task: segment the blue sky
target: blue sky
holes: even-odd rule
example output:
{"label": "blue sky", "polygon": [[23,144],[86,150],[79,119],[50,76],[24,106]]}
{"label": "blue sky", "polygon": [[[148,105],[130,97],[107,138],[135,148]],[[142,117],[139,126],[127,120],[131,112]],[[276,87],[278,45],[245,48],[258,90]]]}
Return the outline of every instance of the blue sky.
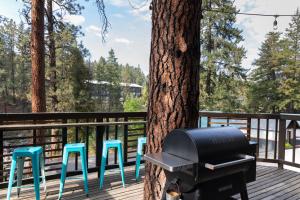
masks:
{"label": "blue sky", "polygon": [[[100,56],[106,57],[109,50],[113,48],[120,63],[124,64],[128,63],[135,66],[140,65],[144,72],[148,75],[151,29],[151,20],[149,8],[149,0],[145,6],[138,10],[132,9],[127,0],[105,0],[106,6],[106,12],[111,26],[105,43],[103,43],[100,34],[101,28],[101,24],[96,6],[93,1],[87,2],[83,0],[78,0],[86,7],[81,16],[66,16],[65,20],[77,25],[81,25],[85,36],[81,38],[84,44],[90,51],[93,59],[99,59]],[[265,37],[266,33],[273,30],[274,17],[263,17],[247,16],[237,15],[237,26],[242,29],[245,40],[242,44],[247,49],[247,57],[242,63],[245,68],[251,68],[251,64],[257,56],[258,50]],[[236,0],[235,5],[239,8],[241,12],[246,12],[270,14],[293,14],[298,6],[300,8],[300,0]],[[0,0],[0,14],[16,20],[20,21],[18,10],[22,7],[22,2],[13,0]],[[290,21],[290,17],[281,17],[277,19],[278,23],[278,31],[283,31],[287,28]],[[129,0],[137,6],[148,0]]]}

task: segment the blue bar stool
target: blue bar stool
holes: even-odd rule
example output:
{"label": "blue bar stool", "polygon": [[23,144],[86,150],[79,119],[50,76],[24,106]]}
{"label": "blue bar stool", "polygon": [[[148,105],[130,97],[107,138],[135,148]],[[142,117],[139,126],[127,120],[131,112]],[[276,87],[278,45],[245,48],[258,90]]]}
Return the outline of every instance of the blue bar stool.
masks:
{"label": "blue bar stool", "polygon": [[108,140],[103,142],[103,148],[101,164],[100,175],[100,189],[104,188],[103,187],[104,177],[105,168],[107,157],[108,152],[109,148],[117,148],[118,152],[119,162],[119,167],[120,167],[122,182],[124,188],[125,186],[124,170],[123,163],[122,145],[122,144],[120,140]]}
{"label": "blue bar stool", "polygon": [[[87,171],[86,152],[86,148],[84,143],[76,143],[74,144],[67,144],[64,146],[63,157],[62,168],[61,173],[60,186],[59,195],[59,199],[61,199],[63,191],[66,178],[67,168],[68,163],[69,153],[74,153],[78,152],[80,153],[82,168],[84,183],[84,187],[86,195],[87,197],[88,195],[88,178]],[[72,178],[75,179],[77,178]]]}
{"label": "blue bar stool", "polygon": [[17,193],[19,197],[21,190],[21,189],[24,164],[25,157],[30,157],[32,161],[32,167],[34,183],[34,187],[36,198],[36,200],[40,200],[40,168],[41,170],[42,178],[44,189],[45,194],[46,192],[46,184],[45,175],[44,160],[43,151],[42,147],[24,147],[20,148],[17,148],[13,151],[11,167],[7,194],[7,200],[10,200],[10,197],[13,185],[15,183],[14,176],[14,172],[17,166]]}
{"label": "blue bar stool", "polygon": [[136,180],[140,179],[139,178],[139,173],[141,158],[143,154],[143,145],[146,144],[147,138],[145,137],[142,137],[138,138],[137,150],[136,159],[136,170],[135,168]]}

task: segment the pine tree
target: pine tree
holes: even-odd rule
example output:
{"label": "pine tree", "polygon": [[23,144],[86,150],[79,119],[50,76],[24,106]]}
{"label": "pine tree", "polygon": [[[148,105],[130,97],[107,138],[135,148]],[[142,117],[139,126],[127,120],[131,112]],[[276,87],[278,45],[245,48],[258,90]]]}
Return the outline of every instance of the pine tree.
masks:
{"label": "pine tree", "polygon": [[22,112],[29,112],[30,84],[31,75],[30,70],[31,72],[30,50],[30,30],[29,28],[25,28],[25,26],[23,22],[22,21],[18,27],[18,33],[16,45],[18,52],[17,58],[16,81],[17,79],[16,87],[17,91],[16,91],[18,99],[21,103],[22,108]]}
{"label": "pine tree", "polygon": [[275,32],[271,32],[267,34],[266,39],[260,48],[259,53],[259,58],[255,60],[254,64],[256,67],[253,71],[251,75],[251,80],[252,80],[249,97],[249,107],[252,107],[255,111],[260,112],[272,112],[274,113],[279,111],[279,107],[278,105],[281,100],[279,94],[278,89],[280,82],[281,71],[281,67],[285,62],[285,57],[283,53],[283,47],[284,43],[280,39],[281,33]]}
{"label": "pine tree", "polygon": [[279,92],[281,97],[281,101],[279,102],[279,106],[280,110],[287,112],[295,112],[300,109],[300,10],[297,9],[295,14],[298,16],[294,16],[289,24],[289,28],[287,28],[285,37],[284,42],[286,43],[285,47],[285,51],[286,65],[282,65],[282,79],[280,82]]}
{"label": "pine tree", "polygon": [[[200,97],[201,101],[200,105],[200,109],[214,110],[219,109],[225,111],[224,109],[234,110],[240,107],[240,100],[241,88],[234,88],[233,86],[237,83],[246,78],[246,70],[241,65],[241,61],[245,56],[246,50],[240,45],[243,40],[242,31],[235,26],[236,18],[235,12],[238,11],[231,0],[203,0],[202,7],[207,10],[216,9],[224,11],[225,13],[208,11],[204,11],[204,16],[201,25],[201,60]],[[222,90],[227,88],[231,88],[231,95],[227,95],[226,91]],[[224,104],[224,107],[216,107],[216,104]],[[234,104],[228,104],[225,102],[234,102]]]}

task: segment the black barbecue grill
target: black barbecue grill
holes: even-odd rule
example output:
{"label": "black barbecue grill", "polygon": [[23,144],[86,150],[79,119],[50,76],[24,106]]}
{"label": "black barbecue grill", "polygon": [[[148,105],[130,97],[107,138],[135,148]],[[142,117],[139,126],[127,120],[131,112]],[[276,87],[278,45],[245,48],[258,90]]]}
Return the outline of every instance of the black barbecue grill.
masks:
{"label": "black barbecue grill", "polygon": [[175,129],[165,138],[162,151],[161,153],[147,154],[143,157],[148,161],[163,168],[166,175],[167,180],[164,193],[169,190],[175,190],[181,194],[181,199],[188,200],[218,200],[227,199],[236,194],[240,193],[242,200],[248,200],[246,183],[254,181],[256,177],[256,159],[255,157],[256,143],[249,143],[245,136],[239,129],[232,127],[221,127],[217,128],[187,129]]}

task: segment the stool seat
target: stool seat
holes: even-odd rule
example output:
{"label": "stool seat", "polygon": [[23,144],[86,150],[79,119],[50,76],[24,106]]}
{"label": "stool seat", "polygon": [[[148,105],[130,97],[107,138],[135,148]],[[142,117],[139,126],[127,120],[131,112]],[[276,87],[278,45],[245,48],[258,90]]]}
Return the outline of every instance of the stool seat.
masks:
{"label": "stool seat", "polygon": [[21,156],[28,157],[26,156],[30,157],[34,154],[41,154],[43,151],[42,147],[19,147],[21,148],[17,148],[13,151],[13,155],[14,154],[17,156]]}
{"label": "stool seat", "polygon": [[84,187],[86,195],[87,197],[88,195],[88,181],[87,168],[86,149],[85,143],[75,143],[71,144],[67,144],[64,146],[63,157],[62,168],[61,173],[60,186],[59,195],[59,199],[61,199],[64,188],[65,181],[66,179],[67,167],[68,163],[69,153],[76,153],[76,152],[80,153],[82,168],[83,177],[84,183]]}
{"label": "stool seat", "polygon": [[46,194],[46,185],[45,174],[44,163],[43,148],[41,147],[19,147],[21,148],[16,148],[13,152],[12,156],[12,160],[9,179],[8,189],[7,196],[7,200],[9,200],[13,186],[14,182],[15,182],[14,177],[14,172],[17,167],[17,193],[19,197],[21,190],[21,189],[24,165],[25,157],[30,157],[32,161],[32,169],[34,181],[34,188],[35,192],[36,200],[40,200],[40,169],[42,174],[42,179],[44,187],[44,191]]}
{"label": "stool seat", "polygon": [[66,148],[69,152],[72,151],[77,151],[75,152],[79,151],[80,148],[85,148],[85,144],[83,143],[76,143],[72,144],[66,144],[64,147],[65,150]]}
{"label": "stool seat", "polygon": [[122,182],[124,188],[125,186],[124,170],[123,163],[122,145],[122,142],[119,140],[107,140],[103,142],[103,147],[101,163],[100,170],[100,189],[102,189],[104,180],[104,177],[105,167],[109,150],[109,148],[117,148],[119,161],[119,169],[120,167]]}

